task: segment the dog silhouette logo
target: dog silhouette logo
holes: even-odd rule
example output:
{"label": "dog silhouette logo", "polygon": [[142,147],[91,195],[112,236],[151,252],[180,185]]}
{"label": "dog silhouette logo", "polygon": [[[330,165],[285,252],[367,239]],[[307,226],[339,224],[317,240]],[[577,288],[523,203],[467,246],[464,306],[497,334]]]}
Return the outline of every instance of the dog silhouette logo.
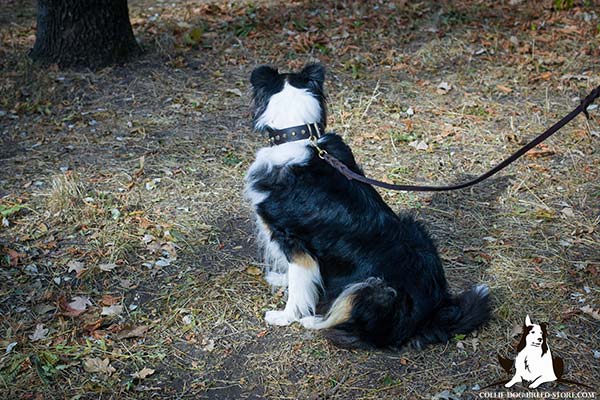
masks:
{"label": "dog silhouette logo", "polygon": [[498,355],[498,360],[505,371],[509,373],[514,365],[515,371],[513,378],[504,385],[510,387],[524,380],[530,382],[529,388],[534,389],[544,383],[555,381],[562,376],[564,369],[564,364],[561,358],[552,356],[547,340],[547,323],[533,324],[528,314],[525,319],[522,336],[517,347],[518,353],[514,361]]}
{"label": "dog silhouette logo", "polygon": [[561,357],[555,356],[553,358],[548,341],[548,324],[544,323],[534,324],[528,314],[525,318],[522,330],[522,335],[516,348],[517,354],[514,360],[498,354],[498,360],[503,370],[510,374],[514,367],[514,373],[511,380],[497,381],[485,387],[487,388],[502,384],[507,388],[511,388],[516,384],[524,381],[528,382],[528,388],[534,389],[545,383],[556,382],[576,385],[592,389],[590,386],[578,382],[563,378],[564,368],[564,363]]}

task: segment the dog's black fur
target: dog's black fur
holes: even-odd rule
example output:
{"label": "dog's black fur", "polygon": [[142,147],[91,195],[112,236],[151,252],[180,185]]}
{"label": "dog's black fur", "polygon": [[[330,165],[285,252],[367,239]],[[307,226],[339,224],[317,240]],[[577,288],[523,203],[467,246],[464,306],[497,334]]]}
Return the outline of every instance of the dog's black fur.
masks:
{"label": "dog's black fur", "polygon": [[[375,346],[399,346],[409,343],[421,347],[431,343],[446,342],[456,334],[465,334],[481,326],[489,317],[488,290],[484,287],[476,287],[455,297],[449,294],[442,264],[433,241],[421,223],[406,215],[399,216],[390,209],[373,187],[344,177],[318,157],[316,150],[308,145],[310,153],[308,162],[298,165],[259,168],[251,172],[247,180],[254,190],[270,194],[265,200],[256,205],[256,212],[270,229],[271,239],[276,242],[289,260],[296,253],[308,254],[317,261],[323,281],[323,288],[317,310],[324,314],[346,286],[360,282],[367,282],[355,294],[349,319],[326,331],[327,337],[340,346],[350,347]],[[251,77],[254,105],[254,122],[265,111],[270,97],[282,90],[285,81],[295,87],[308,89],[318,100],[322,109],[321,121],[310,121],[326,124],[325,96],[323,88],[324,70],[320,65],[308,65],[300,73],[280,74],[274,69],[264,66],[254,70]],[[337,134],[328,133],[319,140],[318,145],[356,172],[362,174],[350,149]]]}

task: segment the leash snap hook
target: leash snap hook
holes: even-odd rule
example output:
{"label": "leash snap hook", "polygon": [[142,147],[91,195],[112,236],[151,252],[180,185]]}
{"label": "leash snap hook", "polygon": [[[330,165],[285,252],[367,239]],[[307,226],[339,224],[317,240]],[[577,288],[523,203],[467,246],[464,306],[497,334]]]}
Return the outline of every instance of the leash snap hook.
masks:
{"label": "leash snap hook", "polygon": [[[319,158],[324,159],[325,159],[325,155],[328,154],[327,151],[323,149],[318,146],[318,136],[315,136],[311,127],[311,124],[308,124],[309,134],[310,132],[309,141],[311,144],[317,151]],[[317,126],[315,126],[316,132],[317,130],[317,135],[319,135],[319,130]]]}
{"label": "leash snap hook", "polygon": [[328,154],[327,151],[318,147],[315,148],[317,149],[319,158],[324,159],[325,159],[325,155]]}
{"label": "leash snap hook", "polygon": [[318,140],[317,136],[311,135],[309,138],[310,143],[317,151],[319,158],[324,159],[326,154],[328,154],[327,151],[319,147],[317,142]]}

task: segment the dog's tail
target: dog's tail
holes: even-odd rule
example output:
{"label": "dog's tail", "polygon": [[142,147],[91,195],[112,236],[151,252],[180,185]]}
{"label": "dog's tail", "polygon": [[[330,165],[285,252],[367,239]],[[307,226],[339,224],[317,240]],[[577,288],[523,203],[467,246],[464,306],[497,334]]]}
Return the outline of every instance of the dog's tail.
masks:
{"label": "dog's tail", "polygon": [[315,317],[308,323],[303,322],[303,326],[314,329],[324,329],[324,335],[337,346],[347,348],[363,348],[389,345],[391,339],[390,335],[394,330],[395,323],[398,318],[397,314],[410,305],[405,301],[401,301],[397,290],[385,284],[381,278],[368,278],[367,280],[347,286],[337,297],[323,318]]}
{"label": "dog's tail", "polygon": [[305,327],[316,329],[325,329],[324,335],[337,346],[351,348],[379,347],[405,344],[409,338],[413,338],[412,344],[420,348],[432,343],[445,342],[456,334],[467,333],[477,328],[489,319],[489,291],[487,286],[477,286],[454,298],[447,297],[418,331],[414,331],[415,324],[406,323],[414,318],[414,306],[412,298],[402,290],[390,286],[378,278],[370,278],[365,281],[347,286],[336,299],[323,319],[315,316],[311,321],[303,321]]}
{"label": "dog's tail", "polygon": [[455,335],[466,334],[476,329],[488,321],[490,317],[489,290],[488,286],[484,285],[477,285],[455,297],[449,297],[443,301],[432,317],[427,322],[417,333],[414,338],[412,343],[416,348],[421,348],[434,343],[446,342]]}

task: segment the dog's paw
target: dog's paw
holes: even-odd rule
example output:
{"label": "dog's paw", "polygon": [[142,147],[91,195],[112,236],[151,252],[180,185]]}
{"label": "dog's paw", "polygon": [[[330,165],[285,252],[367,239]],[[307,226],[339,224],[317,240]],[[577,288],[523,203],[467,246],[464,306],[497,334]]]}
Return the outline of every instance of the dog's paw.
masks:
{"label": "dog's paw", "polygon": [[541,385],[541,383],[544,383],[542,382],[533,382],[529,387],[530,389],[534,389]]}
{"label": "dog's paw", "polygon": [[300,319],[299,321],[302,326],[307,329],[320,329],[319,326],[320,323],[324,321],[322,317],[312,316],[308,316]]}
{"label": "dog's paw", "polygon": [[265,275],[265,279],[268,284],[274,287],[287,287],[288,285],[288,278],[286,273],[281,273],[270,271]]}
{"label": "dog's paw", "polygon": [[284,310],[282,311],[270,311],[266,312],[265,316],[265,320],[267,324],[272,325],[282,326],[286,326],[290,324],[296,320],[293,315],[291,315]]}

